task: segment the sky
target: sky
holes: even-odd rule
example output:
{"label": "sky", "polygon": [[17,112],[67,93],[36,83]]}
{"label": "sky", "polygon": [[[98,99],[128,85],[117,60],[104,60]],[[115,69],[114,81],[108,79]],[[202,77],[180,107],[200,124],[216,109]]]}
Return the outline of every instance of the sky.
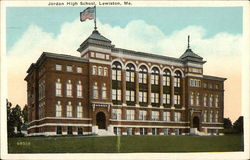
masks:
{"label": "sky", "polygon": [[[207,62],[204,66],[204,74],[228,78],[225,82],[225,117],[230,117],[231,120],[236,120],[241,113],[240,109],[241,101],[241,70],[240,63],[242,52],[242,7],[118,7],[97,7],[97,25],[99,32],[107,38],[111,40],[116,47],[175,57],[178,58],[183,54],[187,46],[187,36],[191,35],[191,47],[193,51],[204,58]],[[83,41],[90,35],[93,30],[94,25],[93,21],[80,22],[79,17],[79,13],[85,8],[73,7],[10,7],[6,9],[6,39],[8,66],[8,98],[14,104],[18,104],[22,106],[26,103],[26,84],[24,80],[29,65],[37,60],[43,51],[79,56],[80,55],[76,50]]]}

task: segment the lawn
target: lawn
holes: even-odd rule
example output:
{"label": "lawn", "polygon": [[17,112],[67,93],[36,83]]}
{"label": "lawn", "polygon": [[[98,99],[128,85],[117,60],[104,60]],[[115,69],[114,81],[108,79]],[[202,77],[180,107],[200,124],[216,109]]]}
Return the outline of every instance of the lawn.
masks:
{"label": "lawn", "polygon": [[8,138],[8,152],[11,153],[120,153],[143,152],[220,152],[239,151],[243,151],[243,139],[241,135],[226,135],[224,136],[131,136],[109,137],[34,137],[12,138]]}

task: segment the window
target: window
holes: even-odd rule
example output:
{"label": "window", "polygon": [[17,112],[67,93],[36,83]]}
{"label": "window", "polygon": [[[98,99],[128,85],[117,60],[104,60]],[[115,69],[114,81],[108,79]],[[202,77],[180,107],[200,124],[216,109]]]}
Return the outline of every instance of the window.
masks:
{"label": "window", "polygon": [[134,112],[135,114],[134,110],[126,110],[126,119],[129,120],[134,120],[134,115],[135,117]]}
{"label": "window", "polygon": [[190,86],[193,87],[200,87],[201,85],[201,81],[197,79],[190,79]]}
{"label": "window", "polygon": [[174,120],[175,122],[179,122],[181,118],[181,113],[179,112],[175,112],[174,115]]}
{"label": "window", "polygon": [[59,78],[58,80],[57,78],[56,87],[56,96],[62,96],[62,85]]}
{"label": "window", "polygon": [[215,117],[215,122],[218,122],[218,112],[217,110]]}
{"label": "window", "polygon": [[207,122],[207,111],[204,111],[203,116],[203,122]]}
{"label": "window", "polygon": [[159,119],[159,111],[152,111],[152,113],[151,117],[152,115],[151,119],[155,121],[158,121]]}
{"label": "window", "polygon": [[164,71],[163,78],[163,86],[170,86],[170,83],[171,73],[168,69]]}
{"label": "window", "polygon": [[146,120],[147,112],[148,111],[140,110],[139,113],[139,120]]}
{"label": "window", "polygon": [[61,103],[59,100],[56,105],[56,117],[61,117],[62,115],[62,108]]}
{"label": "window", "polygon": [[68,135],[72,135],[72,128],[73,127],[69,126],[67,128],[67,133]]}
{"label": "window", "polygon": [[140,91],[139,94],[139,102],[142,102],[146,103],[147,101],[147,92]]}
{"label": "window", "polygon": [[148,72],[146,67],[144,65],[140,67],[139,72],[139,83],[147,84],[147,72]]}
{"label": "window", "polygon": [[209,100],[209,106],[212,107],[213,105],[213,95],[210,95]]}
{"label": "window", "polygon": [[77,97],[82,97],[82,86],[81,81],[78,81],[77,88]]}
{"label": "window", "polygon": [[174,105],[180,105],[180,95],[174,95]]}
{"label": "window", "polygon": [[209,89],[212,89],[212,87],[213,89],[212,84],[210,84],[208,85]]}
{"label": "window", "polygon": [[121,128],[117,127],[114,127],[114,134],[117,135],[121,135]]}
{"label": "window", "polygon": [[213,123],[213,112],[211,110],[210,115],[209,119],[211,123],[212,121]]}
{"label": "window", "polygon": [[101,76],[103,75],[103,69],[100,65],[98,68],[98,75]]}
{"label": "window", "polygon": [[112,109],[112,119],[120,120],[121,118],[121,109]]}
{"label": "window", "polygon": [[219,96],[217,94],[215,97],[215,107],[218,107],[219,105]]}
{"label": "window", "polygon": [[112,66],[112,80],[122,81],[121,80],[121,73],[122,67],[120,63],[118,62],[114,62]]}
{"label": "window", "polygon": [[190,99],[190,105],[193,106],[194,104],[194,92],[191,92]]}
{"label": "window", "polygon": [[157,128],[152,128],[152,135],[157,135],[158,133],[158,132]]}
{"label": "window", "polygon": [[108,75],[108,68],[106,67],[104,67],[104,70],[103,75],[106,76]]}
{"label": "window", "polygon": [[66,68],[67,72],[72,72],[73,70],[72,71],[72,66],[67,66]]}
{"label": "window", "polygon": [[180,83],[181,77],[181,72],[180,71],[176,71],[175,73],[174,80],[174,87],[181,87],[181,81]]}
{"label": "window", "polygon": [[199,92],[198,94],[197,92],[196,97],[196,106],[199,106],[200,104]]}
{"label": "window", "polygon": [[127,135],[132,135],[133,133],[133,129],[131,128],[127,128]]}
{"label": "window", "polygon": [[128,64],[126,68],[126,81],[129,82],[134,82],[135,78],[135,68],[133,64]]}
{"label": "window", "polygon": [[112,89],[112,100],[122,101],[121,100],[121,90],[119,89]]}
{"label": "window", "polygon": [[58,134],[62,134],[62,127],[61,126],[57,126],[56,133]]}
{"label": "window", "polygon": [[151,84],[156,85],[160,84],[159,83],[159,71],[155,66],[152,70],[151,77]]}
{"label": "window", "polygon": [[57,71],[61,71],[62,69],[62,65],[56,64],[56,69]]}
{"label": "window", "polygon": [[203,83],[203,88],[207,88],[207,83]]}
{"label": "window", "polygon": [[219,85],[217,83],[215,86],[215,89],[219,89]]}
{"label": "window", "polygon": [[163,121],[170,121],[171,119],[170,120],[171,116],[170,118],[170,112],[168,110],[167,112],[163,112]]}
{"label": "window", "polygon": [[164,135],[169,135],[169,131],[168,128],[165,128],[163,129]]}
{"label": "window", "polygon": [[140,135],[147,135],[147,128],[140,128]]}
{"label": "window", "polygon": [[72,107],[71,102],[68,102],[67,109],[67,117],[72,117]]}
{"label": "window", "polygon": [[203,98],[203,103],[206,108],[207,105],[207,94],[205,94]]}
{"label": "window", "polygon": [[93,99],[98,99],[98,89],[97,82],[95,82],[93,88]]}
{"label": "window", "polygon": [[151,93],[151,102],[154,103],[159,103],[159,93]]}
{"label": "window", "polygon": [[97,73],[97,67],[96,66],[92,66],[92,75],[96,75]]}
{"label": "window", "polygon": [[83,129],[80,127],[78,127],[78,135],[82,135],[83,133]]}
{"label": "window", "polygon": [[82,112],[83,106],[82,108],[81,103],[80,101],[77,107],[77,118],[82,118],[82,114],[83,110]]}
{"label": "window", "polygon": [[130,101],[134,102],[135,100],[135,92],[131,90],[126,90],[126,101]]}
{"label": "window", "polygon": [[82,73],[82,67],[77,67],[77,73]]}
{"label": "window", "polygon": [[72,97],[72,87],[71,80],[68,80],[67,84],[66,85],[66,93],[67,97]]}
{"label": "window", "polygon": [[107,90],[106,83],[104,83],[102,87],[102,99],[106,99],[107,97]]}

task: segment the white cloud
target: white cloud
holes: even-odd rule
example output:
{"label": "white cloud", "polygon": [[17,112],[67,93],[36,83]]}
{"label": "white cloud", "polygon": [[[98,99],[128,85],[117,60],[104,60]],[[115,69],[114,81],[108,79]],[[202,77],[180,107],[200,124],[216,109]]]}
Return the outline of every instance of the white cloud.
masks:
{"label": "white cloud", "polygon": [[[123,28],[116,26],[112,26],[108,24],[103,24],[98,21],[98,31],[107,38],[111,40],[116,47],[159,54],[168,56],[179,57],[183,54],[187,46],[187,35],[191,35],[191,47],[193,51],[203,57],[207,62],[204,66],[205,73],[229,78],[228,79],[225,84],[226,88],[225,103],[225,108],[226,116],[234,116],[230,109],[237,107],[240,108],[240,86],[235,84],[240,84],[240,55],[242,54],[241,45],[241,35],[234,35],[227,33],[221,33],[209,38],[204,38],[206,34],[206,30],[199,26],[190,26],[174,32],[169,35],[166,35],[156,26],[148,24],[141,20],[132,21]],[[93,21],[89,21],[82,23],[77,19],[75,21],[66,23],[62,26],[59,34],[57,35],[43,31],[38,25],[30,25],[22,36],[8,52],[8,76],[9,98],[11,102],[23,105],[26,103],[26,85],[24,78],[29,65],[37,60],[43,51],[79,56],[80,54],[76,51],[79,46],[91,33],[93,29]],[[233,103],[229,100],[236,96],[237,98]],[[239,109],[237,109],[237,117],[239,114]],[[236,115],[233,119],[237,119]]]}

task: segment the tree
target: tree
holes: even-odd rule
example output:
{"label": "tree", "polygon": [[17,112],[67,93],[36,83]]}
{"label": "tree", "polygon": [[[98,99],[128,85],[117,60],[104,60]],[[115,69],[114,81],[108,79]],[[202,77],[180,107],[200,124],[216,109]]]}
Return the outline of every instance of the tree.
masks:
{"label": "tree", "polygon": [[238,133],[243,133],[243,116],[241,116],[234,122],[233,127]]}
{"label": "tree", "polygon": [[11,109],[12,104],[7,100],[9,99],[6,100],[7,112],[7,126],[8,136],[14,136],[15,132],[14,134],[14,128],[15,124],[13,123],[15,123],[11,113],[12,113],[12,107]]}
{"label": "tree", "polygon": [[223,127],[226,129],[231,129],[232,127],[232,123],[230,119],[231,118],[224,118],[223,121]]}
{"label": "tree", "polygon": [[22,119],[24,124],[26,124],[28,121],[28,107],[29,106],[25,105],[22,111]]}
{"label": "tree", "polygon": [[21,133],[21,129],[22,121],[21,116],[22,114],[21,109],[21,108],[18,104],[12,109],[11,116],[14,120],[14,124],[16,128],[17,126],[17,132],[18,130],[20,134]]}
{"label": "tree", "polygon": [[13,108],[11,103],[7,100],[6,99],[7,115],[7,127],[8,135],[9,137],[16,136],[15,131],[15,127],[17,127],[18,132],[19,130],[19,135],[17,136],[21,135],[21,127],[23,122],[22,121],[22,111],[20,106],[18,105],[17,105]]}

